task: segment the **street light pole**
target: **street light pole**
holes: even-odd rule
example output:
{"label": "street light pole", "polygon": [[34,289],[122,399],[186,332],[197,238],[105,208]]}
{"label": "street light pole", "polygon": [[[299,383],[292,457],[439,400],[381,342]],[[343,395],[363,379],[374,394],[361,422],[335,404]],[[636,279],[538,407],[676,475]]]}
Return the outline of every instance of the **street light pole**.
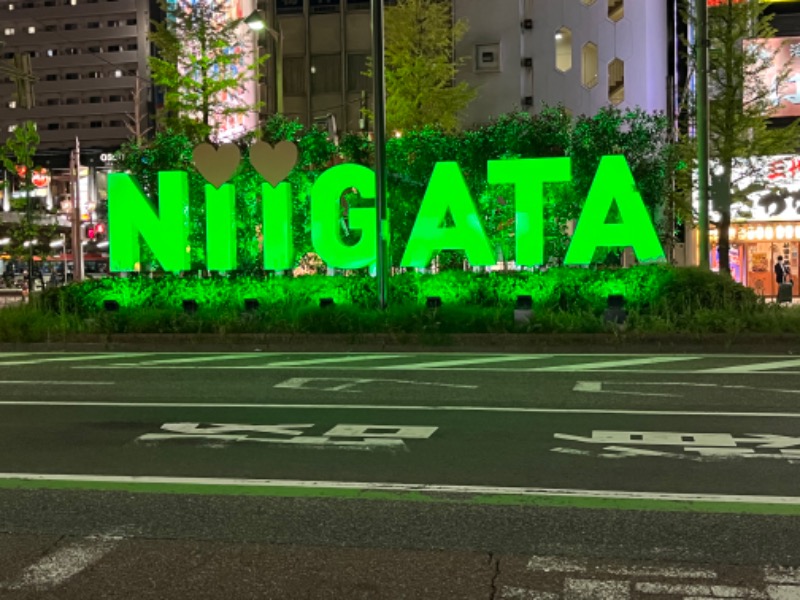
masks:
{"label": "street light pole", "polygon": [[385,101],[384,29],[384,0],[371,0],[372,22],[373,60],[372,66],[374,90],[374,132],[375,154],[377,238],[377,265],[376,263],[379,303],[380,309],[386,309],[388,301],[387,262],[388,256],[388,229],[386,187],[386,124]]}
{"label": "street light pole", "polygon": [[[80,146],[79,141],[76,137],[76,144],[75,149],[71,152],[70,169],[72,180],[72,239],[73,261],[73,281],[78,282],[83,280],[83,256],[80,197]],[[67,275],[65,271],[65,282]]]}
{"label": "street light pole", "polygon": [[706,0],[695,0],[695,4],[697,31],[696,47],[697,57],[696,125],[698,172],[698,217],[699,239],[699,266],[703,269],[709,269],[710,250],[709,239],[709,114],[708,81],[708,10]]}

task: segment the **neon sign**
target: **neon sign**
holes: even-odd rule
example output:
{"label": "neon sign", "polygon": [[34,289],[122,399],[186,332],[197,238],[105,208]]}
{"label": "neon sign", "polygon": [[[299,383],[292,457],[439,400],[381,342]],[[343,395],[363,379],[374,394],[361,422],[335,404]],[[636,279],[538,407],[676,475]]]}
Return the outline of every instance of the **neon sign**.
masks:
{"label": "neon sign", "polygon": [[[170,170],[158,174],[160,206],[157,212],[131,175],[120,173],[109,174],[109,218],[110,270],[116,272],[136,271],[140,258],[142,237],[165,270],[177,272],[190,269],[188,174]],[[598,247],[632,247],[640,262],[664,261],[665,255],[625,157],[616,155],[602,157],[569,246],[565,265],[588,265]],[[440,162],[435,166],[401,260],[401,267],[427,268],[436,254],[444,250],[462,250],[473,266],[495,266],[495,254],[459,166],[454,162]],[[345,191],[355,190],[364,198],[375,198],[375,174],[370,168],[354,164],[342,164],[324,171],[311,188],[311,242],[318,256],[332,268],[353,269],[371,266],[376,262],[377,238],[375,208],[349,208],[349,228],[362,231],[358,243],[347,245],[340,234],[341,198]],[[544,228],[544,185],[571,181],[571,158],[552,158],[495,160],[488,163],[488,183],[511,186],[515,189],[516,263],[523,266],[538,266],[546,263]],[[268,270],[285,270],[295,267],[291,222],[292,190],[288,181],[276,183],[262,182],[263,267]],[[220,186],[205,185],[207,270],[217,271],[236,270],[235,186],[226,183]],[[618,218],[613,222],[607,222],[615,202]],[[453,225],[445,225],[448,214]]]}

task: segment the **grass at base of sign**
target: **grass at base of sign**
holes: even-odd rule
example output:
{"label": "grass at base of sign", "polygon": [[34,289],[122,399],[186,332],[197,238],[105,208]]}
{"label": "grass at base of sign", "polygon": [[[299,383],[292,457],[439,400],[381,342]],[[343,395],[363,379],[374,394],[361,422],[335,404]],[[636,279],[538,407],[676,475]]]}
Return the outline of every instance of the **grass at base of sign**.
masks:
{"label": "grass at base of sign", "polygon": [[320,486],[272,486],[212,485],[173,483],[124,482],[81,480],[50,480],[2,479],[0,483],[0,489],[51,490],[137,493],[224,496],[249,496],[283,498],[321,498],[381,501],[498,506],[525,506],[545,508],[574,508],[604,510],[626,510],[643,511],[800,516],[800,497],[796,504],[760,503],[741,501],[694,501],[647,499],[621,499],[574,495],[527,494],[462,493],[444,493],[415,490],[408,491],[345,489]]}

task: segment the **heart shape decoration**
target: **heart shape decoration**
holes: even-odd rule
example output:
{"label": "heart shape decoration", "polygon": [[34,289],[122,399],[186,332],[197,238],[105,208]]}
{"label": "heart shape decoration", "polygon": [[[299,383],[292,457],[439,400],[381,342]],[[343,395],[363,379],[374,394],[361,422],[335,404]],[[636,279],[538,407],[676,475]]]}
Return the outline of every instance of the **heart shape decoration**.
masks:
{"label": "heart shape decoration", "polygon": [[287,177],[297,163],[298,153],[297,145],[288,141],[281,141],[274,147],[262,141],[258,141],[250,147],[250,161],[255,170],[268,182],[275,187]]}
{"label": "heart shape decoration", "polygon": [[193,151],[194,164],[200,174],[215,188],[219,188],[233,176],[241,160],[241,155],[237,146],[233,144],[222,144],[218,149],[206,142],[195,147]]}

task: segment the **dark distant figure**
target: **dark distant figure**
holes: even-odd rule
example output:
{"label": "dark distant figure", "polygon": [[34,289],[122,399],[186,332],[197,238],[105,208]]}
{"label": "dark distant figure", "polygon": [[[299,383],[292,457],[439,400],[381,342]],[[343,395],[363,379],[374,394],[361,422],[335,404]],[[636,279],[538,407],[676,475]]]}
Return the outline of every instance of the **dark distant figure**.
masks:
{"label": "dark distant figure", "polygon": [[774,270],[776,279],[776,283],[781,284],[785,282],[786,272],[783,263],[783,257],[779,255],[774,266]]}

